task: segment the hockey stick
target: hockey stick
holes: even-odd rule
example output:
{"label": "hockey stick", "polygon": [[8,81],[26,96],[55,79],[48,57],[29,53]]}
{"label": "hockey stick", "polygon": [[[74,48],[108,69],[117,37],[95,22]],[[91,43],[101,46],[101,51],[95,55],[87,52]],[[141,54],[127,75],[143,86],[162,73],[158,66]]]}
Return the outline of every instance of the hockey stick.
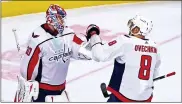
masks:
{"label": "hockey stick", "polygon": [[17,35],[16,33],[16,29],[12,29],[12,31],[14,34],[15,39],[17,47],[18,52],[20,52],[20,48]]}
{"label": "hockey stick", "polygon": [[70,102],[70,99],[68,95],[68,92],[65,90],[64,92],[67,98],[68,102]]}
{"label": "hockey stick", "polygon": [[[103,96],[106,98],[110,96],[110,93],[109,95],[107,91],[106,84],[105,83],[101,83],[100,87],[102,92]],[[165,75],[163,75],[154,79],[153,80],[153,81],[157,81],[165,78],[168,77],[172,76],[176,74],[176,72],[172,72],[170,73],[169,73]]]}
{"label": "hockey stick", "polygon": [[21,60],[22,56],[20,53],[20,48],[18,38],[16,33],[16,29],[12,29],[12,31],[14,35],[16,43],[18,53],[20,57]]}
{"label": "hockey stick", "polygon": [[161,80],[161,79],[172,76],[176,74],[176,72],[172,72],[170,73],[169,73],[166,75],[161,76],[154,79],[153,81]]}

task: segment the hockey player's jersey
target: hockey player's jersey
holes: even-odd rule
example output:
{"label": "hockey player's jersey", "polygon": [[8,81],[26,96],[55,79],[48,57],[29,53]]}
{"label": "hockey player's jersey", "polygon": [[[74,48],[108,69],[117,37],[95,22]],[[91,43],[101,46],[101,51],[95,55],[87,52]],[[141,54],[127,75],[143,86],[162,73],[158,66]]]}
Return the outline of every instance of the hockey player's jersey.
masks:
{"label": "hockey player's jersey", "polygon": [[20,70],[21,70],[21,74],[25,79],[30,80],[35,80],[39,82],[39,87],[43,89],[50,90],[60,90],[65,88],[66,79],[68,68],[70,62],[70,58],[72,57],[76,59],[79,59],[80,54],[79,53],[79,49],[83,41],[76,35],[74,33],[70,28],[66,27],[65,28],[63,32],[63,35],[59,36],[55,36],[56,34],[55,32],[51,32],[47,24],[43,24],[32,33],[27,44],[27,50],[25,54],[22,59]]}
{"label": "hockey player's jersey", "polygon": [[106,44],[102,44],[101,41],[100,37],[97,35],[95,35],[91,37],[92,52],[93,59],[94,59],[98,61],[105,61],[113,59],[115,60],[114,65],[114,69],[108,86],[107,89],[108,90],[113,93],[116,97],[122,101],[128,102],[133,101],[149,101],[152,99],[153,85],[153,79],[157,77],[159,69],[158,68],[161,62],[158,50],[156,43],[148,39],[142,39],[132,36],[126,35],[122,35],[118,37],[114,40]]}

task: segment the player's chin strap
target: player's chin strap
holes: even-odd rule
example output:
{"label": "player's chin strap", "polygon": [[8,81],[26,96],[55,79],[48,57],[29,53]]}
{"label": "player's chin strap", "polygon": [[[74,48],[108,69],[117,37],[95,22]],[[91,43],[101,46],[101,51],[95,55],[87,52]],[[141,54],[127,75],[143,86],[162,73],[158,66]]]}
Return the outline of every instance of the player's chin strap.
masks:
{"label": "player's chin strap", "polygon": [[61,95],[50,95],[46,96],[45,101],[46,102],[70,102],[70,101],[67,91],[64,90]]}
{"label": "player's chin strap", "polygon": [[39,85],[37,81],[25,81],[27,80],[22,77],[22,76],[18,76],[18,87],[15,97],[14,102],[32,102],[32,101],[37,99],[38,97],[39,89]]}

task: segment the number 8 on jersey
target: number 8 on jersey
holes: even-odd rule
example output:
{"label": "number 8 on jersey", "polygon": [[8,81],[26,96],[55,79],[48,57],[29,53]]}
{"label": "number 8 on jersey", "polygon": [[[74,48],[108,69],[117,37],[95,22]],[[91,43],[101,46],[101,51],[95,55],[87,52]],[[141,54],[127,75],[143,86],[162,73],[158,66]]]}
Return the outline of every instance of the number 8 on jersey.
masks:
{"label": "number 8 on jersey", "polygon": [[142,55],[141,58],[140,66],[138,78],[144,80],[149,80],[150,76],[150,71],[151,65],[152,57],[148,55]]}

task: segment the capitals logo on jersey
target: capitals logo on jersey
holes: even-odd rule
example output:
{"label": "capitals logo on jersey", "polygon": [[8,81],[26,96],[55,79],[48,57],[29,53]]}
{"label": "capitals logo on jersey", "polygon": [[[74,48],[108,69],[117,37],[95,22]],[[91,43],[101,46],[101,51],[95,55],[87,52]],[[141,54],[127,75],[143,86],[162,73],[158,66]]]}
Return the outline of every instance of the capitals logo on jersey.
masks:
{"label": "capitals logo on jersey", "polygon": [[50,57],[49,60],[50,61],[57,61],[58,62],[61,58],[64,63],[68,60],[68,59],[71,54],[72,56],[72,52],[68,47],[68,51],[66,53],[64,48],[64,50],[59,50],[55,51],[55,52],[54,56]]}

